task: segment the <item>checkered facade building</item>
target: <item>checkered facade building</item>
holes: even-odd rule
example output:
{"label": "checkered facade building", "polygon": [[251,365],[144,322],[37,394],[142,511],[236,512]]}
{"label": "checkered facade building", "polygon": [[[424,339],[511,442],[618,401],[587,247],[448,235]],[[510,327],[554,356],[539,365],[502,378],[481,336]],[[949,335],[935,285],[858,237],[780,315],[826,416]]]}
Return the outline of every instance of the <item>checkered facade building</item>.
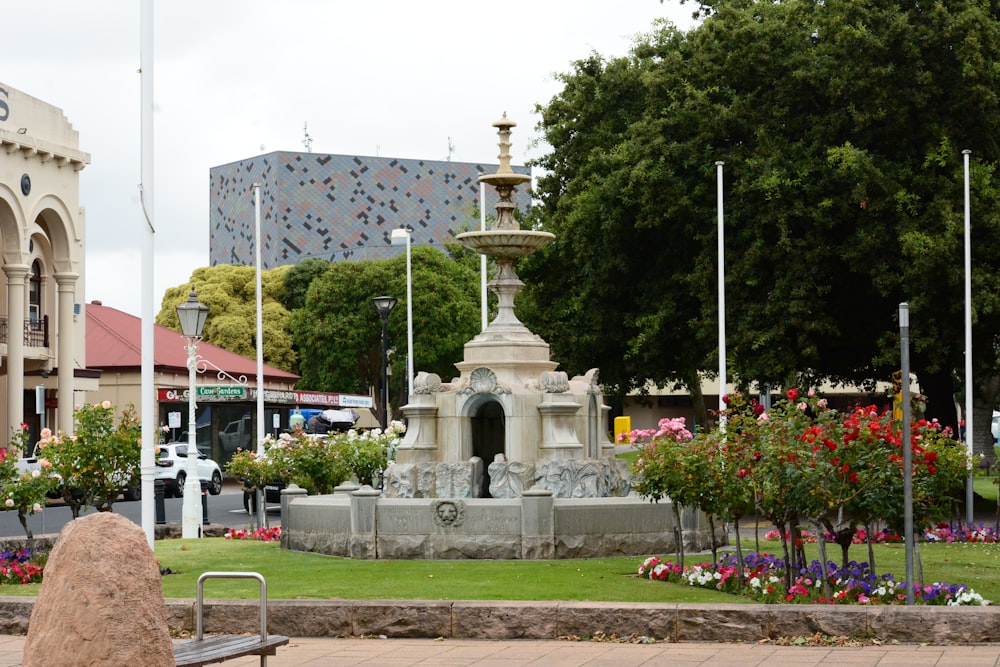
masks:
{"label": "checkered facade building", "polygon": [[[393,229],[407,225],[412,231],[414,245],[430,245],[442,249],[460,232],[478,229],[479,175],[496,172],[497,165],[454,162],[290,152],[272,152],[210,169],[210,265],[228,264],[253,265],[255,217],[253,183],[261,184],[261,265],[264,270],[314,257],[335,261],[385,258],[405,250],[389,242]],[[519,187],[512,198],[523,213],[531,204],[527,186]],[[495,213],[496,191],[486,187],[486,210],[491,216]],[[514,172],[528,174],[529,168],[514,166]]]}

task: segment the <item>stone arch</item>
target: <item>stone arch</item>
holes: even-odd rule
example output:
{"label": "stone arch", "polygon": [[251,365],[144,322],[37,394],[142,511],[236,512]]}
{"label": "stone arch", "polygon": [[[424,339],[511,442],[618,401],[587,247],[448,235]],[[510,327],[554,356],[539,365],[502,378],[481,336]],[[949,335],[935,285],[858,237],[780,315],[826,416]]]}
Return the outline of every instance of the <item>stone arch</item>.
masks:
{"label": "stone arch", "polygon": [[46,195],[39,202],[37,210],[33,217],[34,224],[44,235],[51,249],[51,269],[55,272],[74,272],[82,258],[75,256],[74,249],[80,246],[73,240],[78,238],[75,220],[61,199],[52,195]]}
{"label": "stone arch", "polygon": [[483,459],[483,481],[479,497],[491,497],[489,490],[490,483],[489,466],[495,459],[497,454],[502,454],[506,457],[508,452],[507,441],[507,412],[498,395],[483,393],[472,396],[464,407],[465,425],[465,444],[463,448],[466,460],[474,456]]}
{"label": "stone arch", "polygon": [[6,184],[0,184],[0,245],[6,263],[21,263],[25,250],[22,246],[22,232],[25,228],[25,216],[17,196]]}

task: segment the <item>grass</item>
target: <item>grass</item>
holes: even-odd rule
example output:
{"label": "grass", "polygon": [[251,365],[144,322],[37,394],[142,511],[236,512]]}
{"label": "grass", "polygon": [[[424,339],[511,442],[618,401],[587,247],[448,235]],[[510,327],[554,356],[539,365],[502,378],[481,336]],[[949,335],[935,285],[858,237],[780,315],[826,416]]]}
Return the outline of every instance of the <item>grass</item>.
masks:
{"label": "grass", "polygon": [[994,482],[995,477],[989,476],[976,476],[973,480],[973,490],[984,499],[989,502],[995,507],[997,502],[998,492],[998,486]]}
{"label": "grass", "polygon": [[[493,561],[353,560],[279,549],[278,543],[210,538],[195,540],[159,540],[154,547],[161,566],[175,572],[163,577],[163,595],[168,598],[195,598],[197,577],[204,571],[258,571],[266,577],[269,599],[377,599],[584,601],[700,603],[751,603],[748,599],[695,587],[649,581],[635,575],[643,557],[544,561]],[[989,600],[1000,603],[1000,544],[921,544],[924,581],[966,584]],[[244,599],[259,595],[256,582],[237,580],[206,582],[206,597]],[[901,544],[876,546],[876,564],[879,572],[892,572],[898,580],[905,576],[905,550]],[[3,586],[3,595],[36,596],[40,585]],[[849,554],[853,560],[867,561],[866,546],[853,545]],[[711,561],[708,554],[686,555],[688,564]],[[780,546],[778,542],[761,542],[762,550],[778,553]],[[839,563],[841,551],[834,545],[827,556]],[[807,559],[817,558],[817,545],[807,545]],[[744,550],[753,550],[753,540],[744,540]]]}
{"label": "grass", "polygon": [[[162,566],[175,572],[163,577],[163,595],[168,598],[195,598],[198,575],[206,571],[255,571],[265,575],[269,599],[369,599],[599,601],[662,602],[718,602],[724,600],[743,602],[712,591],[652,581],[635,576],[642,558],[612,558],[546,561],[488,561],[354,560],[283,550],[274,542],[209,538],[197,540],[165,540],[155,542],[155,553]],[[257,582],[239,580],[209,581],[205,585],[206,597],[241,599],[255,598],[260,592]],[[40,584],[2,587],[2,595],[36,596]]]}

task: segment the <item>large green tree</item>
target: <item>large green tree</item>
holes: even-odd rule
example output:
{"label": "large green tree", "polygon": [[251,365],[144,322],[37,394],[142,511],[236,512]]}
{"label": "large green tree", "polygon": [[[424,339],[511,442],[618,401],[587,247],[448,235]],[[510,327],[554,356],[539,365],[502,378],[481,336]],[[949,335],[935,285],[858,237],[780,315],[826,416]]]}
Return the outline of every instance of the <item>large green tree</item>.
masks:
{"label": "large green tree", "polygon": [[[629,56],[607,61],[594,54],[562,77],[565,89],[541,110],[539,129],[552,151],[537,162],[547,173],[539,182],[538,224],[560,236],[521,270],[532,285],[526,298],[545,307],[528,307],[563,362],[574,371],[598,359],[603,379],[624,388],[680,380],[693,388],[693,371],[714,371],[716,362],[716,161],[724,161],[727,353],[730,371],[740,383],[788,384],[799,379],[865,382],[888,379],[899,363],[897,305],[910,303],[913,366],[936,414],[954,424],[953,397],[963,361],[962,148],[973,149],[973,271],[977,386],[985,390],[997,374],[998,294],[1000,227],[993,174],[997,160],[1000,11],[994,3],[969,0],[948,3],[722,0],[702,3],[703,23],[685,34],[664,23],[638,40]],[[996,389],[979,393],[984,407],[997,402]]]}
{"label": "large green tree", "polygon": [[[249,358],[256,358],[256,273],[253,267],[234,265],[220,265],[212,267],[202,267],[193,271],[190,282],[167,290],[162,300],[161,309],[156,319],[157,323],[179,332],[180,327],[175,308],[188,299],[191,289],[195,290],[200,302],[210,308],[202,340]],[[282,303],[285,288],[284,277],[289,267],[283,266],[261,272],[262,296],[263,354],[265,363],[283,370],[296,372],[297,361],[288,327],[289,312]]]}
{"label": "large green tree", "polygon": [[[331,263],[322,274],[312,281],[303,307],[292,314],[290,327],[301,356],[300,370],[303,385],[318,390],[368,394],[370,386],[379,396],[381,391],[381,322],[371,302],[372,297],[387,295],[396,297],[397,303],[389,318],[388,335],[391,404],[399,406],[405,398],[407,325],[405,255],[387,260]],[[435,372],[447,381],[457,375],[454,364],[462,359],[464,344],[479,331],[479,307],[478,274],[466,264],[454,261],[436,249],[418,246],[411,249],[411,263],[413,306],[414,371]]]}

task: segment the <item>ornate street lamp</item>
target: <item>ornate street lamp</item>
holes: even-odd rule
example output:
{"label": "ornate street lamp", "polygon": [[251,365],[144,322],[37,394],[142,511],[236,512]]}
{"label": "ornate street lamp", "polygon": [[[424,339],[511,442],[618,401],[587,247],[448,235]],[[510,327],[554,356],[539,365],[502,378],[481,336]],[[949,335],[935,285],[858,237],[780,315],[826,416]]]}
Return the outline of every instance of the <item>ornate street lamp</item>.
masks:
{"label": "ornate street lamp", "polygon": [[197,469],[198,455],[196,439],[197,434],[196,415],[196,390],[197,344],[201,338],[209,308],[198,301],[196,292],[192,289],[187,301],[177,306],[176,310],[183,335],[188,341],[186,347],[188,354],[187,364],[189,373],[189,413],[187,459],[187,474],[184,488],[182,533],[183,538],[200,538],[201,513],[198,498],[201,492],[201,487]]}
{"label": "ornate street lamp", "polygon": [[380,409],[381,417],[380,421],[383,432],[387,429],[388,421],[387,417],[388,399],[387,364],[388,347],[387,349],[388,323],[389,316],[397,301],[393,296],[380,296],[370,299],[382,321],[381,346],[381,376]]}

